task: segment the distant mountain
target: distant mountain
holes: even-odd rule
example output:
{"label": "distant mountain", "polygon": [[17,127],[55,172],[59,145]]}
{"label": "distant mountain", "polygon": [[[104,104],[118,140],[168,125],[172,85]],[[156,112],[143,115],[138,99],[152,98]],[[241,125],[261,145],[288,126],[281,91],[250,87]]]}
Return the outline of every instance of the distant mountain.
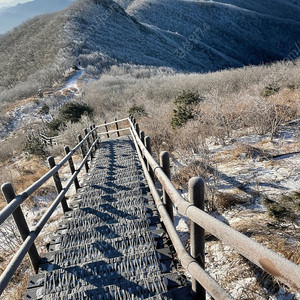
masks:
{"label": "distant mountain", "polygon": [[3,7],[1,8],[0,9],[0,13],[4,11],[10,7]]}
{"label": "distant mountain", "polygon": [[[41,87],[48,86],[63,77],[64,71],[80,61],[82,67],[93,74],[101,72],[103,68],[108,68],[112,65],[122,63],[170,68],[178,72],[206,72],[252,64],[257,64],[284,59],[295,48],[295,44],[300,40],[300,7],[287,0],[273,0],[271,6],[269,0],[252,0],[247,1],[231,0],[218,1],[158,0],[115,0],[78,0],[65,10],[49,15],[42,15],[29,21],[0,37],[0,93],[3,100],[23,94],[29,95]],[[12,93],[6,94],[8,88]]]}
{"label": "distant mountain", "polygon": [[15,6],[20,3],[23,3],[28,2],[33,0],[9,0],[9,3],[5,2],[1,2],[3,3],[0,2],[0,11],[2,9],[7,9],[7,8]]}
{"label": "distant mountain", "polygon": [[183,60],[187,63],[189,59],[201,57],[200,61],[204,64],[205,71],[219,69],[221,64],[225,67],[240,65],[256,64],[283,59],[292,49],[296,42],[300,40],[300,7],[293,4],[289,1],[273,0],[257,0],[243,1],[235,0],[201,1],[169,0],[160,1],[150,0],[141,0],[131,1],[131,5],[125,0],[127,13],[150,28],[154,28],[162,34],[177,42],[182,53]]}
{"label": "distant mountain", "polygon": [[46,13],[55,12],[63,9],[69,6],[74,0],[36,0],[28,2],[22,4],[18,4],[12,7],[0,9],[0,34],[5,32],[19,25],[23,22],[37,15]]}

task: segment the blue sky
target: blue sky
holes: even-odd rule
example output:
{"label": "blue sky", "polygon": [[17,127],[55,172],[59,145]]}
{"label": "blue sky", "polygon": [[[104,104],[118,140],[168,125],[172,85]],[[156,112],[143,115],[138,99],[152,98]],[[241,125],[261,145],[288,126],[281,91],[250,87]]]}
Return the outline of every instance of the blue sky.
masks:
{"label": "blue sky", "polygon": [[9,6],[13,6],[19,3],[23,3],[28,2],[33,0],[0,0],[0,8],[2,7]]}

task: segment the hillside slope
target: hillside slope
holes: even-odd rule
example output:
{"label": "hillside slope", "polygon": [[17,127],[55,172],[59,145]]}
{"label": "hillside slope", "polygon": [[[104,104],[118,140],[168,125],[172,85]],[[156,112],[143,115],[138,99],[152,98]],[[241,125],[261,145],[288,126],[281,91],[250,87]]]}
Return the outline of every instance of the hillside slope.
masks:
{"label": "hillside slope", "polygon": [[59,79],[60,75],[66,69],[65,65],[68,55],[62,56],[63,40],[62,36],[63,28],[67,21],[66,17],[60,14],[51,14],[36,17],[26,22],[12,31],[0,36],[0,99],[3,101],[12,101],[19,97],[24,97],[29,96],[41,86],[51,86],[55,80]]}
{"label": "hillside slope", "polygon": [[[279,1],[273,1],[272,5],[268,7],[268,15],[256,11],[263,11],[260,1],[252,1],[252,7],[249,3],[243,7],[254,8],[250,10],[224,2],[233,3],[239,1],[197,1],[167,0],[162,2],[153,0],[144,0],[142,1],[133,1],[126,11],[139,21],[155,27],[168,36],[176,37],[185,61],[196,52],[205,53],[205,57],[210,57],[214,61],[224,60],[229,66],[234,61],[242,65],[255,64],[283,59],[293,49],[300,36],[300,7],[288,6],[291,13],[279,14],[279,7],[284,11],[287,5],[280,5]],[[206,63],[206,69],[215,70],[215,64],[210,65]],[[285,15],[285,19],[277,17],[275,15]],[[289,18],[298,19],[296,21]],[[256,7],[253,2],[257,3]]]}
{"label": "hillside slope", "polygon": [[300,40],[300,8],[287,1],[274,1],[274,15],[270,8],[267,14],[263,14],[265,6],[258,1],[252,0],[247,5],[237,0],[229,0],[218,3],[217,1],[198,1],[168,0],[163,1],[147,0],[138,1],[122,0],[78,0],[65,10],[51,15],[45,15],[34,18],[12,31],[0,37],[0,93],[0,100],[13,100],[37,91],[38,88],[50,87],[53,83],[63,77],[66,70],[79,61],[84,69],[93,75],[100,74],[102,70],[116,64],[124,63],[167,68],[179,72],[206,72],[283,59],[295,48],[295,43]]}
{"label": "hillside slope", "polygon": [[19,4],[15,6],[0,10],[0,34],[2,34],[21,24],[23,22],[35,16],[42,14],[54,12],[61,10],[69,6],[74,0],[35,0],[23,4]]}
{"label": "hillside slope", "polygon": [[298,21],[300,20],[299,10],[300,6],[300,2],[291,0],[277,0],[273,1],[265,0],[258,1],[254,0],[242,1],[244,0],[214,0],[214,2],[223,3],[249,10],[274,17],[278,17],[286,19],[292,19]]}

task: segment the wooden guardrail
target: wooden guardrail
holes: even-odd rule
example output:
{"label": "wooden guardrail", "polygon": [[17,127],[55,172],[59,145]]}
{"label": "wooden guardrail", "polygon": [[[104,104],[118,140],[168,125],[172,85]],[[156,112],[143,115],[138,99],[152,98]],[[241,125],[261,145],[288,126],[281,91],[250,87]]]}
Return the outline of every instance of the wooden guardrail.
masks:
{"label": "wooden guardrail", "polygon": [[[1,186],[7,205],[0,212],[0,225],[12,215],[22,238],[23,242],[8,265],[0,276],[0,295],[1,295],[24,258],[28,252],[33,270],[37,273],[41,259],[35,245],[35,241],[39,234],[59,204],[61,204],[64,212],[71,210],[68,206],[65,196],[71,185],[74,183],[76,190],[80,188],[79,182],[77,177],[85,165],[86,173],[89,169],[88,161],[92,159],[95,151],[100,141],[100,136],[115,134],[120,137],[120,132],[126,130],[129,132],[128,118],[125,119],[97,126],[94,125],[89,128],[84,130],[84,137],[78,134],[78,143],[71,151],[69,146],[65,146],[65,156],[57,165],[53,157],[48,157],[48,162],[50,169],[47,173],[20,194],[16,195],[13,187],[11,183],[6,183]],[[57,196],[48,208],[36,225],[30,231],[20,205],[50,179],[52,176],[57,192]],[[70,165],[71,176],[63,188],[58,172],[67,162]],[[82,161],[76,170],[72,158],[77,151],[81,151],[82,157]],[[119,123],[125,121],[126,129],[119,128]],[[113,125],[117,128],[114,130],[108,130],[109,125]],[[105,128],[105,132],[96,132],[100,128]]]}
{"label": "wooden guardrail", "polygon": [[[174,247],[183,266],[192,275],[192,287],[197,299],[205,299],[205,290],[216,299],[232,299],[230,295],[218,285],[219,284],[204,271],[205,260],[204,243],[204,229],[234,249],[240,254],[259,267],[293,290],[299,292],[300,290],[300,266],[272,251],[255,241],[213,217],[204,211],[204,185],[202,180],[196,177],[189,180],[189,202],[184,199],[173,185],[170,179],[168,155],[166,152],[161,153],[159,165],[151,155],[150,138],[142,131],[140,131],[138,125],[133,118],[130,118],[131,132],[134,138],[138,154],[142,163],[146,178],[152,194]],[[186,217],[191,221],[190,232],[191,254],[188,254],[182,244],[173,224],[173,219],[172,204],[180,214]],[[157,178],[162,185],[164,194],[162,202],[154,184],[154,178]]]}
{"label": "wooden guardrail", "polygon": [[47,146],[51,146],[58,145],[59,143],[59,141],[60,137],[58,136],[53,137],[49,137],[44,134],[40,133],[38,137],[40,138],[43,143]]}
{"label": "wooden guardrail", "polygon": [[[20,194],[15,195],[12,185],[8,183],[2,185],[2,191],[8,204],[0,213],[0,225],[12,214],[22,237],[23,243],[0,277],[0,296],[7,285],[26,254],[28,253],[34,270],[38,270],[40,258],[34,243],[38,235],[57,207],[61,203],[64,211],[69,210],[65,197],[68,190],[74,182],[76,189],[80,188],[77,176],[85,165],[86,173],[89,169],[88,161],[93,158],[95,148],[100,141],[100,137],[109,138],[113,135],[118,137],[122,134],[128,133],[132,135],[149,187],[163,222],[182,265],[192,275],[192,288],[197,299],[205,299],[206,290],[214,299],[233,299],[205,270],[204,230],[209,232],[255,264],[295,291],[300,291],[300,267],[258,243],[204,212],[204,184],[200,178],[194,177],[189,182],[189,202],[183,199],[170,180],[169,157],[167,152],[161,152],[159,165],[152,156],[150,137],[146,136],[140,129],[134,118],[130,117],[91,127],[89,131],[85,129],[85,136],[78,135],[78,143],[72,150],[66,145],[65,150],[66,156],[56,165],[53,157],[48,159],[51,170]],[[37,224],[30,231],[22,211],[20,205],[53,176],[58,195]],[[173,205],[180,214],[190,219],[191,223],[190,230],[191,252],[187,251],[182,243],[174,226],[173,217]],[[68,162],[72,175],[63,188],[58,173],[63,165]],[[77,171],[74,166],[72,156],[80,150],[83,158]],[[162,201],[154,183],[155,179],[159,180],[163,188],[163,199]],[[105,129],[99,133],[98,129]]]}

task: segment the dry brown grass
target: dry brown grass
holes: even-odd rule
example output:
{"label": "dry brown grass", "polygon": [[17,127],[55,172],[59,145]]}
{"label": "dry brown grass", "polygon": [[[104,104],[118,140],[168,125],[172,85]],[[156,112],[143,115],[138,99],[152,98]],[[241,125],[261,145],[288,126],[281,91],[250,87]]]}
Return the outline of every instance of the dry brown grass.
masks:
{"label": "dry brown grass", "polygon": [[[261,144],[259,143],[254,146],[255,145],[250,145],[243,143],[238,143],[231,149],[221,151],[216,153],[213,157],[213,161],[216,163],[222,163],[227,162],[225,163],[234,162],[240,162],[241,160],[248,159],[257,159],[261,161],[266,159],[266,162],[273,162],[272,157],[273,157],[273,153],[276,154],[275,150],[268,148],[270,147],[264,147],[267,148],[261,147],[260,146]],[[268,144],[271,142],[267,142]]]}
{"label": "dry brown grass", "polygon": [[9,112],[17,108],[27,104],[30,103],[35,103],[40,101],[42,99],[37,96],[33,96],[35,97],[30,97],[16,102],[12,103],[6,108],[6,112]]}
{"label": "dry brown grass", "polygon": [[176,188],[186,190],[189,179],[194,176],[198,176],[204,178],[206,178],[210,173],[206,165],[205,165],[200,161],[194,161],[192,162],[186,166],[181,168],[179,172],[175,174],[172,178],[172,180]]}
{"label": "dry brown grass", "polygon": [[[8,182],[12,183],[15,190],[16,194],[20,193],[32,184],[49,171],[49,167],[46,165],[45,161],[38,157],[32,157],[28,158],[24,157],[14,162],[9,164],[1,168],[1,173],[0,177],[1,183]],[[49,179],[48,183],[43,186],[26,201],[27,205],[32,205],[32,197],[35,195],[43,195],[55,190]],[[1,192],[0,197],[1,204],[5,202]]]}
{"label": "dry brown grass", "polygon": [[230,151],[231,154],[234,159],[249,159],[249,158],[253,159],[257,159],[257,158],[261,160],[267,159],[271,159],[272,157],[272,155],[267,151],[263,149],[246,144],[240,143],[235,148]]}
{"label": "dry brown grass", "polygon": [[287,108],[291,115],[287,116],[292,118],[299,114],[300,112],[300,103],[299,105],[300,99],[300,89],[298,88],[294,88],[292,89],[287,87],[285,88],[284,88],[278,93],[270,97],[270,100],[276,104],[276,105],[280,105]]}
{"label": "dry brown grass", "polygon": [[[17,193],[22,191],[46,173],[49,169],[45,161],[37,157],[25,158],[27,157],[23,157],[14,163],[10,162],[8,166],[3,166],[1,175],[1,180],[5,179],[13,183]],[[26,256],[9,284],[3,295],[3,299],[10,300],[18,300],[23,298],[27,285],[28,276],[33,273],[31,269],[28,257]],[[2,243],[2,247],[0,247],[0,257],[1,265],[0,272],[2,272],[8,264],[12,256],[21,244],[21,240],[17,230],[12,219],[8,219],[2,226],[1,229],[5,230],[3,226],[6,224],[6,230],[12,234]],[[40,255],[47,251],[46,247],[47,239],[49,239],[52,232],[56,231],[56,222],[64,216],[60,207],[53,217],[51,217],[46,226],[47,226],[38,237],[35,243]],[[42,195],[55,191],[51,179],[42,187],[29,199],[25,202],[26,210],[30,209],[34,203],[30,200],[35,194]],[[30,225],[40,219],[40,214],[37,214],[28,220]],[[41,214],[45,211],[46,207],[44,204],[36,204],[39,206]],[[1,231],[1,234],[5,236],[5,231]]]}
{"label": "dry brown grass", "polygon": [[258,242],[272,250],[282,255],[288,259],[300,265],[300,234],[294,231],[294,229],[289,226],[283,225],[267,217],[266,214],[258,214],[252,213],[251,217],[249,216],[234,223],[233,227],[240,232],[241,232],[254,239]]}
{"label": "dry brown grass", "polygon": [[162,116],[163,111],[162,111],[156,115],[144,117],[139,120],[140,130],[143,130],[145,132],[145,136],[150,136],[151,140],[151,146],[153,154],[159,157],[159,153],[162,151],[167,151],[172,152],[175,148],[178,143],[178,138],[175,142],[174,130],[173,132],[169,125],[171,121],[171,113],[167,110],[165,110]]}
{"label": "dry brown grass", "polygon": [[[27,282],[30,275],[31,270],[30,269],[30,263],[28,257],[25,257],[25,258],[17,270],[15,274],[5,290],[2,295],[2,299],[11,300],[18,300],[23,299],[25,292],[27,288]],[[2,272],[5,268],[9,261],[5,261],[4,265],[2,266],[3,262],[1,262],[1,268],[0,272],[2,273]]]}
{"label": "dry brown grass", "polygon": [[247,199],[240,191],[237,191],[233,192],[217,192],[214,196],[214,203],[217,209],[228,209],[238,204],[242,204],[246,202],[248,200]]}
{"label": "dry brown grass", "polygon": [[[237,291],[236,287],[240,285],[242,279],[243,283],[238,290],[238,295],[234,296],[238,299],[269,299],[270,295],[277,293],[280,288],[288,292],[288,288],[281,284],[274,278],[227,246],[223,245],[220,241],[206,241],[207,264],[213,264],[214,268],[218,268],[223,271],[218,272],[217,280],[224,287],[229,290],[233,290]],[[279,224],[271,220],[263,213],[257,213],[250,211],[241,211],[236,214],[236,221],[232,223],[232,227],[255,240],[270,249],[299,265],[300,265],[300,236],[291,227]],[[253,280],[247,281],[249,278],[253,278]]]}

